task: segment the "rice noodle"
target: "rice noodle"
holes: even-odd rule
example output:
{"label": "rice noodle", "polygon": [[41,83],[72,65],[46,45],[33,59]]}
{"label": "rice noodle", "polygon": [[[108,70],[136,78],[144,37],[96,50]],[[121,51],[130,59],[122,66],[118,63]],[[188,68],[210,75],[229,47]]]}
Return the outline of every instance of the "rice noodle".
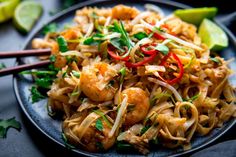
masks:
{"label": "rice noodle", "polygon": [[135,17],[131,22],[132,26],[133,25],[137,24],[140,20],[145,18],[150,15],[150,12],[142,12],[142,13]]}

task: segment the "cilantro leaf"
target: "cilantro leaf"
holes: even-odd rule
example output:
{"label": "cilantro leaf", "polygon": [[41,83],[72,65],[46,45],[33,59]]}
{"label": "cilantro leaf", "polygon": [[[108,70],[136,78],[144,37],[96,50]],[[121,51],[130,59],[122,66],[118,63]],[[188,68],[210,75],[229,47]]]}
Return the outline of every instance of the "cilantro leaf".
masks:
{"label": "cilantro leaf", "polygon": [[114,32],[117,32],[121,34],[120,40],[121,40],[123,44],[124,42],[124,45],[128,47],[128,53],[127,53],[122,57],[127,57],[125,56],[129,55],[129,53],[134,45],[134,44],[129,37],[127,32],[126,31],[122,22],[120,20],[119,24],[116,20],[114,23],[114,26],[110,26],[112,27],[108,28]]}
{"label": "cilantro leaf", "polygon": [[49,58],[49,59],[51,62],[55,62],[56,60],[56,56],[55,55],[51,55]]}
{"label": "cilantro leaf", "polygon": [[43,78],[36,78],[35,81],[36,85],[43,88],[50,89],[51,85],[53,81],[51,78],[47,77]]}
{"label": "cilantro leaf", "polygon": [[52,33],[57,31],[57,27],[58,27],[56,23],[52,23],[43,27],[43,32],[42,30],[43,35],[46,35],[48,33]]}
{"label": "cilantro leaf", "polygon": [[104,130],[103,129],[103,125],[101,120],[99,119],[98,118],[95,124],[96,129],[100,131]]}
{"label": "cilantro leaf", "polygon": [[5,120],[0,119],[0,138],[6,138],[7,132],[9,128],[14,128],[18,130],[19,132],[21,129],[21,125],[17,120],[16,122],[15,117]]}
{"label": "cilantro leaf", "polygon": [[148,35],[147,34],[143,32],[139,32],[139,33],[134,34],[134,37],[139,40],[143,39],[144,38],[148,37]]}
{"label": "cilantro leaf", "polygon": [[157,50],[161,52],[165,55],[167,55],[169,51],[169,48],[166,46],[162,44],[156,44],[158,45],[154,48]]}
{"label": "cilantro leaf", "polygon": [[31,91],[31,98],[33,103],[38,102],[40,100],[45,98],[45,96],[44,96],[39,92],[37,87],[36,86],[32,86]]}
{"label": "cilantro leaf", "polygon": [[5,69],[3,68],[7,68],[6,67],[4,63],[0,63],[0,70]]}

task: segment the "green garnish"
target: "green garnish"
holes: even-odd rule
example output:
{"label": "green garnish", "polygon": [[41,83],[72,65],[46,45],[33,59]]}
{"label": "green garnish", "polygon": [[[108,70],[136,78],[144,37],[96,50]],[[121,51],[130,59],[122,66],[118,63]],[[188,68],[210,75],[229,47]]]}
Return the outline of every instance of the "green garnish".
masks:
{"label": "green garnish", "polygon": [[64,37],[63,36],[59,36],[57,39],[57,42],[59,46],[59,50],[62,52],[64,52],[68,51],[68,46],[66,41]]}
{"label": "green garnish", "polygon": [[50,89],[51,85],[53,81],[51,78],[47,77],[43,78],[37,78],[36,77],[35,82],[38,87],[47,88],[45,89]]}
{"label": "green garnish", "polygon": [[220,64],[221,63],[219,59],[218,58],[214,58],[210,57],[210,60],[218,64]]}
{"label": "green garnish", "polygon": [[125,44],[119,39],[121,38],[114,38],[110,40],[110,43],[116,48],[122,52],[125,52],[125,49],[124,51],[123,46],[125,46]]}
{"label": "green garnish", "polygon": [[125,151],[129,151],[133,149],[133,146],[130,144],[124,141],[117,141],[116,147],[117,149],[117,151],[124,152]]}
{"label": "green garnish", "polygon": [[183,99],[183,101],[188,101],[192,102],[197,99],[200,95],[200,93],[197,94],[188,99]]}
{"label": "green garnish", "polygon": [[49,59],[51,62],[55,62],[56,60],[56,56],[54,55],[50,55]]}
{"label": "green garnish", "polygon": [[112,128],[112,126],[108,119],[106,117],[104,113],[99,110],[94,110],[94,112],[98,115],[100,115],[109,127]]}
{"label": "green garnish", "polygon": [[51,78],[52,75],[56,75],[58,73],[55,71],[50,71],[42,70],[38,71],[24,71],[19,73],[23,75],[24,74],[29,74],[36,75],[38,77],[44,77],[50,75]]}
{"label": "green garnish", "polygon": [[52,23],[43,27],[42,33],[45,35],[48,33],[52,33],[56,32],[58,27],[56,23]]}
{"label": "green garnish", "polygon": [[5,69],[3,68],[7,68],[6,67],[4,63],[0,63],[0,70]]}
{"label": "green garnish", "polygon": [[121,37],[118,39],[120,39],[120,43],[123,43],[126,47],[127,45],[128,49],[127,53],[122,56],[123,57],[124,57],[128,56],[131,50],[134,45],[134,44],[129,37],[127,32],[124,27],[123,23],[120,20],[119,24],[117,21],[114,21],[114,25],[112,28],[112,25],[109,29],[114,32],[117,32],[121,34]]}
{"label": "green garnish", "polygon": [[97,33],[93,35],[92,36],[85,39],[83,43],[83,44],[88,45],[97,45],[101,44],[101,43],[103,40],[104,35],[99,33]]}
{"label": "green garnish", "polygon": [[72,73],[75,77],[80,78],[80,73],[74,70],[72,70]]}
{"label": "green garnish", "polygon": [[19,131],[21,130],[21,125],[17,120],[16,122],[15,117],[11,118],[6,120],[0,119],[0,138],[6,138],[8,129],[10,128],[14,128]]}
{"label": "green garnish", "polygon": [[143,32],[139,32],[139,33],[134,34],[134,37],[139,40],[143,39],[144,38],[148,37],[148,35],[147,34]]}
{"label": "green garnish", "polygon": [[95,125],[96,129],[100,131],[104,130],[103,129],[103,125],[101,120],[99,119],[97,119]]}
{"label": "green garnish", "polygon": [[66,147],[66,148],[70,149],[74,149],[76,147],[68,143],[68,139],[66,137],[64,133],[62,133],[62,138],[64,143]]}
{"label": "green garnish", "polygon": [[92,12],[91,15],[92,18],[97,19],[99,16],[94,12]]}
{"label": "green garnish", "polygon": [[142,135],[152,126],[148,125],[146,126],[145,126],[141,129],[140,134],[141,135]]}
{"label": "green garnish", "polygon": [[120,69],[121,76],[120,81],[122,83],[123,83],[125,75],[126,75],[126,67],[122,67],[124,68]]}
{"label": "green garnish", "polygon": [[158,45],[154,48],[157,50],[161,52],[162,54],[167,55],[169,51],[169,48],[166,46],[162,44],[156,44]]}
{"label": "green garnish", "polygon": [[45,96],[44,96],[39,92],[37,87],[36,86],[32,86],[31,91],[31,98],[33,103],[37,102],[42,99],[45,99]]}

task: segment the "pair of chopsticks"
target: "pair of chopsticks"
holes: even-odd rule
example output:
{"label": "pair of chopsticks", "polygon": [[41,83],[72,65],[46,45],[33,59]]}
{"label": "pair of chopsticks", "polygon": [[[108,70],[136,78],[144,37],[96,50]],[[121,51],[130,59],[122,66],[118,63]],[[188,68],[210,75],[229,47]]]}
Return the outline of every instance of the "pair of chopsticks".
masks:
{"label": "pair of chopsticks", "polygon": [[[49,55],[51,54],[51,50],[49,49],[34,49],[30,50],[26,50],[10,52],[0,52],[0,59],[5,58],[21,57],[36,56]],[[22,71],[37,68],[39,68],[50,64],[50,61],[48,60],[44,60],[46,61],[40,61],[36,63],[35,63],[20,65],[13,67],[7,68],[0,70],[0,77],[5,75],[14,74],[18,73]]]}

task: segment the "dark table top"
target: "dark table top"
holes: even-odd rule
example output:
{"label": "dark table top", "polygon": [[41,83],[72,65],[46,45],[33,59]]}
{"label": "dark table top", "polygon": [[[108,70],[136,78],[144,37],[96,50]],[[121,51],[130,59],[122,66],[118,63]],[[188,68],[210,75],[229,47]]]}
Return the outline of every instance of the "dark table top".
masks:
{"label": "dark table top", "polygon": [[[36,129],[27,118],[22,111],[18,103],[14,94],[12,80],[12,76],[8,76],[4,77],[0,77],[0,119],[6,119],[14,117],[22,124],[22,128],[21,133],[13,129],[9,129],[6,139],[0,139],[0,157],[32,157],[55,156],[59,157],[70,156],[76,156],[74,154],[51,141]],[[12,20],[3,24],[0,24],[0,51],[10,51],[17,50],[21,49],[28,36],[23,35],[16,31],[12,24]],[[43,4],[44,10],[43,16],[41,18],[34,28],[34,29],[38,29],[42,24],[50,19],[49,11],[55,11],[56,9],[61,7],[61,0],[38,0]],[[236,134],[233,133],[236,131],[236,127],[234,127],[230,130],[222,137],[212,144],[215,144],[229,140],[236,140]],[[9,67],[14,65],[15,59],[5,59],[0,61],[4,63]],[[208,149],[207,152],[213,152],[220,147],[215,146]],[[226,149],[232,147],[232,141],[226,143],[225,147]],[[190,4],[197,6],[203,5],[190,0]],[[228,9],[226,13],[224,10],[219,13],[223,14],[228,13],[234,11],[234,7],[233,10]],[[230,149],[235,149],[236,145],[234,141],[234,147]],[[200,154],[203,155],[203,153]]]}

